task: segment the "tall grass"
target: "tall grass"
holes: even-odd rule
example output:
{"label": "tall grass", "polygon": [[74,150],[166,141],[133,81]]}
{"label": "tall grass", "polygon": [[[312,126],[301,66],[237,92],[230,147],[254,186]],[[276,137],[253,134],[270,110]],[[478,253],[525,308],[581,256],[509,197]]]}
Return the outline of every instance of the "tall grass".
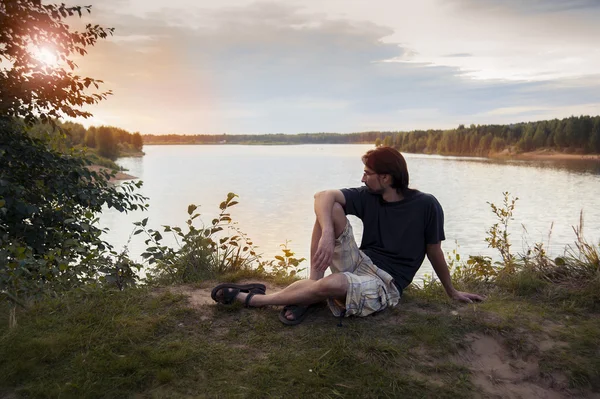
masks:
{"label": "tall grass", "polygon": [[[453,283],[459,287],[469,287],[477,289],[485,289],[502,288],[519,295],[545,295],[558,299],[562,298],[580,306],[596,308],[600,306],[600,243],[596,245],[591,244],[584,238],[584,221],[583,212],[580,213],[579,224],[573,227],[575,235],[574,243],[565,248],[565,255],[553,259],[548,256],[543,243],[537,242],[525,249],[523,253],[513,253],[508,230],[518,199],[505,192],[503,202],[500,206],[490,203],[491,210],[496,216],[498,220],[487,232],[485,239],[489,246],[498,250],[502,261],[493,262],[490,256],[470,256],[465,260],[460,255],[457,248],[448,254],[448,264],[452,274]],[[429,276],[420,287],[414,287],[430,295],[441,295],[442,291],[437,281]]]}

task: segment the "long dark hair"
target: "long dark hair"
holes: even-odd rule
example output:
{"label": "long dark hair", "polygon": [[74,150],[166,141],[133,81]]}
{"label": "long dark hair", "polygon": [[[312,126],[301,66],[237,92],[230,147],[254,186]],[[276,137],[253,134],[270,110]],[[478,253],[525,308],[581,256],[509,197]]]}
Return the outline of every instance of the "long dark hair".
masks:
{"label": "long dark hair", "polygon": [[412,190],[408,188],[409,182],[409,174],[406,162],[401,153],[392,147],[381,146],[379,147],[368,151],[362,156],[362,160],[365,166],[366,166],[378,174],[388,174],[392,176],[392,187],[395,188],[398,193],[405,194],[412,192]]}

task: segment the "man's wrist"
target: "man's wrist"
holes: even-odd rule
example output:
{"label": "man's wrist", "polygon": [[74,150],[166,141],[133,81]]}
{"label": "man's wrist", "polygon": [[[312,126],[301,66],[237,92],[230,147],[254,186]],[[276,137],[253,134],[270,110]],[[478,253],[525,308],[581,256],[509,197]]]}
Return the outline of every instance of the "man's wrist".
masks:
{"label": "man's wrist", "polygon": [[323,227],[322,231],[322,235],[326,236],[327,235],[334,235],[334,227],[332,226],[325,226],[327,227]]}

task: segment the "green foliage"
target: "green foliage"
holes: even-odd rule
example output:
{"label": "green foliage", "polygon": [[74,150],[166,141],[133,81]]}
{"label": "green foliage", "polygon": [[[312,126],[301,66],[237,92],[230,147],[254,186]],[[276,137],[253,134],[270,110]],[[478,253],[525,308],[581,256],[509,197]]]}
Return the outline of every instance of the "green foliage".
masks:
{"label": "green foliage", "polygon": [[295,258],[295,253],[290,250],[288,246],[289,242],[287,239],[285,243],[280,245],[283,253],[283,255],[276,255],[274,260],[263,261],[259,256],[258,263],[258,272],[265,272],[279,279],[287,279],[294,278],[301,272],[305,270],[304,268],[298,269],[300,263],[306,260],[305,258]]}
{"label": "green foliage", "polygon": [[[493,263],[491,258],[486,256],[469,256],[466,262],[462,260],[457,248],[448,254],[448,265],[452,273],[453,282],[458,285],[473,285],[493,283],[518,295],[537,295],[543,293],[554,298],[566,297],[572,303],[593,309],[597,308],[600,298],[598,291],[600,287],[600,243],[596,246],[589,244],[583,236],[583,214],[580,215],[579,225],[573,228],[576,238],[574,245],[567,246],[564,256],[553,259],[549,258],[542,243],[535,243],[520,254],[511,254],[511,244],[509,239],[508,226],[513,214],[517,198],[512,197],[505,191],[502,207],[489,203],[498,220],[488,231],[485,240],[489,246],[499,251],[502,261]],[[425,287],[431,290],[437,289],[435,280],[429,279]]]}
{"label": "green foliage", "polygon": [[[107,29],[97,25],[87,24],[82,32],[72,30],[63,20],[76,15],[81,16],[83,11],[91,12],[91,6],[81,7],[69,7],[64,4],[44,4],[38,0],[3,0],[0,6],[0,90],[0,116],[22,117],[29,125],[38,119],[46,122],[64,115],[71,117],[91,117],[89,112],[80,110],[83,106],[97,103],[112,92],[87,93],[90,85],[98,89],[102,81],[76,75],[72,71],[77,67],[71,58],[85,55],[88,47],[112,34],[113,28]],[[56,65],[46,63],[37,57],[37,52],[43,50],[53,52],[57,59]],[[67,66],[71,71],[64,70]]]}
{"label": "green foliage", "polygon": [[589,148],[590,152],[596,153],[600,153],[600,118],[596,118],[594,122],[591,135],[589,141]]}
{"label": "green foliage", "polygon": [[102,126],[97,129],[95,137],[96,145],[97,146],[99,155],[111,159],[116,159],[118,154],[117,145],[115,138],[112,131],[108,127]]}
{"label": "green foliage", "polygon": [[98,173],[90,171],[87,167],[89,161],[73,151],[69,154],[64,154],[47,147],[42,140],[29,137],[18,124],[0,119],[0,292],[16,303],[45,294],[60,292],[94,281],[107,274],[104,268],[111,258],[117,255],[101,237],[103,230],[98,227],[98,215],[105,206],[123,212],[144,208],[145,198],[134,192],[142,183],[125,183],[119,187],[108,183],[111,174],[105,171]]}
{"label": "green foliage", "polygon": [[237,195],[229,192],[227,198],[219,204],[220,214],[212,220],[209,226],[195,227],[194,222],[201,215],[197,212],[198,206],[193,204],[188,206],[187,232],[179,226],[163,225],[163,233],[172,233],[180,248],[174,249],[161,243],[163,239],[161,232],[147,227],[148,218],[135,223],[136,229],[134,234],[146,233],[148,237],[146,241],[147,249],[142,255],[153,268],[150,272],[156,279],[177,282],[194,282],[240,272],[253,270],[279,278],[292,278],[303,269],[296,269],[305,258],[297,259],[287,246],[288,242],[282,245],[283,256],[276,256],[275,260],[264,260],[250,238],[238,228],[232,219],[228,209],[238,204]]}
{"label": "green foliage", "polygon": [[554,261],[557,267],[556,271],[558,275],[575,277],[580,280],[587,281],[595,281],[600,283],[600,242],[595,246],[587,242],[583,234],[584,223],[583,212],[581,212],[578,226],[572,227],[576,236],[576,240],[573,246],[568,246],[565,257],[557,257]]}
{"label": "green foliage", "polygon": [[510,198],[509,192],[503,192],[503,206],[499,207],[492,203],[488,203],[499,221],[493,225],[487,232],[487,236],[485,240],[489,246],[498,250],[499,251],[503,261],[503,267],[510,272],[514,269],[514,256],[510,251],[511,245],[509,239],[508,226],[509,222],[512,218],[515,207],[515,204],[518,198]]}
{"label": "green foliage", "polygon": [[433,153],[452,155],[488,156],[490,151],[497,153],[504,150],[526,152],[549,147],[559,151],[600,153],[600,116],[573,116],[565,119],[511,124],[507,125],[471,125],[467,128],[461,124],[457,129],[443,130],[418,130],[407,132],[375,132],[371,142],[379,143],[385,145],[385,140],[389,137],[389,143],[402,152]]}

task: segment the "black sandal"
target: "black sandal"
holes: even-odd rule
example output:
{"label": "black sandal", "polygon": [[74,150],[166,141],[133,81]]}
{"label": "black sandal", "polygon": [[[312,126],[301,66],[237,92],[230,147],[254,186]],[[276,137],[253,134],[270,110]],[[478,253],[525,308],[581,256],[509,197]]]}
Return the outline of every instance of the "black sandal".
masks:
{"label": "black sandal", "polygon": [[251,291],[246,297],[246,298],[243,305],[247,308],[253,307],[250,305],[250,301],[253,296],[258,295],[263,295],[266,293],[262,292],[255,292]]}
{"label": "black sandal", "polygon": [[[279,314],[279,319],[283,324],[288,325],[296,325],[301,323],[306,317],[314,307],[314,305],[288,305],[283,308]],[[286,316],[286,311],[290,311],[294,318],[289,320]]]}
{"label": "black sandal", "polygon": [[[211,297],[215,302],[225,304],[231,304],[235,299],[240,292],[247,292],[257,294],[265,294],[266,290],[266,286],[264,284],[256,283],[242,285],[238,284],[230,283],[224,283],[218,285],[212,289],[211,293]],[[219,298],[217,298],[217,293],[222,290],[224,290],[222,296]]]}

